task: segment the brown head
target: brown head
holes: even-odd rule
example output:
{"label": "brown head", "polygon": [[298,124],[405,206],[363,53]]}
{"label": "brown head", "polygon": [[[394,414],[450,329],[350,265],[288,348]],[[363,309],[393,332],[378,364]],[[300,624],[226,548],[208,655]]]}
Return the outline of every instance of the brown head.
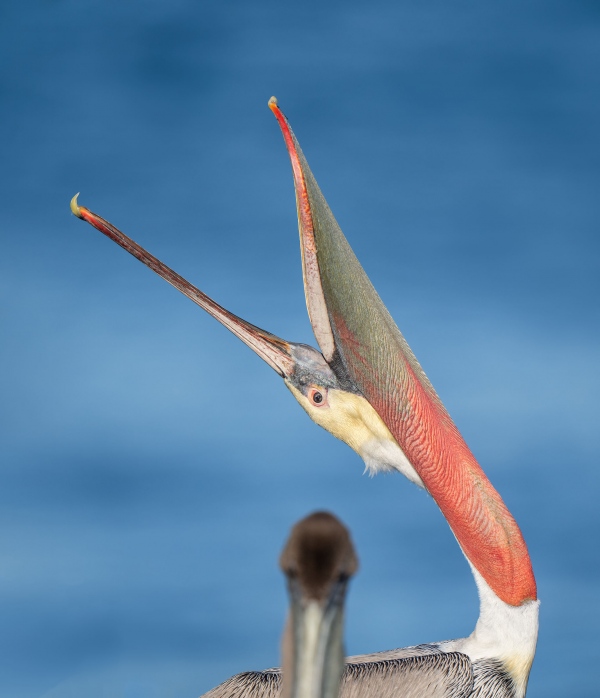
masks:
{"label": "brown head", "polygon": [[304,518],[293,527],[280,558],[280,567],[290,582],[297,582],[304,598],[322,602],[328,595],[332,585],[347,581],[358,569],[358,561],[347,529],[334,515],[320,510]]}
{"label": "brown head", "polygon": [[280,565],[287,578],[290,601],[290,613],[283,640],[283,673],[282,698],[337,698],[344,666],[343,629],[343,607],[348,580],[357,571],[358,563],[348,530],[337,518],[326,512],[317,512],[305,518],[294,526],[280,558]]}

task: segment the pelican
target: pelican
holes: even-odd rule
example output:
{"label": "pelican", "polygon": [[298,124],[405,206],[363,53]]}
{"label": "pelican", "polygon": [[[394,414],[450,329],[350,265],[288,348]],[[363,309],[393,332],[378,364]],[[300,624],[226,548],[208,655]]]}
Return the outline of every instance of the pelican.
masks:
{"label": "pelican", "polygon": [[[340,696],[357,696],[352,678],[358,671],[365,678],[360,695],[385,695],[396,690],[393,678],[415,665],[439,668],[446,676],[445,693],[430,692],[417,682],[418,670],[407,672],[412,677],[401,695],[521,698],[525,695],[537,640],[539,603],[533,571],[525,541],[515,520],[474,457],[352,251],[317,184],[286,118],[273,97],[268,103],[279,124],[291,160],[298,215],[304,285],[308,313],[320,351],[306,345],[285,341],[230,313],[123,234],[113,225],[72,200],[71,210],[137,257],[233,332],[274,369],[310,417],[360,455],[371,472],[398,471],[430,494],[441,510],[471,568],[479,594],[480,612],[475,628],[468,637],[350,658]],[[469,680],[461,681],[463,662],[468,666]],[[385,680],[381,683],[382,662],[386,663]],[[251,695],[262,696],[260,687]]]}
{"label": "pelican", "polygon": [[344,603],[348,580],[357,571],[358,563],[348,531],[337,518],[326,512],[317,512],[300,521],[293,529],[280,558],[280,566],[286,576],[290,603],[290,612],[283,640],[282,683],[282,698],[337,698],[344,669],[343,624]]}
{"label": "pelican", "polygon": [[206,694],[212,698],[225,698],[232,695],[251,698],[258,691],[261,695],[278,696],[282,698],[337,698],[344,669],[343,629],[345,596],[349,579],[356,573],[358,562],[348,530],[336,517],[327,512],[315,512],[298,522],[293,528],[280,558],[280,566],[286,577],[290,606],[282,644],[282,671],[274,669],[263,672],[248,672],[238,675]]}

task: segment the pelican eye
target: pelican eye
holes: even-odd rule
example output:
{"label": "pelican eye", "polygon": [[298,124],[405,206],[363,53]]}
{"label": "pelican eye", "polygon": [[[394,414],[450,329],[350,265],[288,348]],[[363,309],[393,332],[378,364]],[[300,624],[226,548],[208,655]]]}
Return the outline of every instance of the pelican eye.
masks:
{"label": "pelican eye", "polygon": [[309,391],[309,399],[314,406],[324,406],[326,403],[326,394],[324,391],[314,388]]}

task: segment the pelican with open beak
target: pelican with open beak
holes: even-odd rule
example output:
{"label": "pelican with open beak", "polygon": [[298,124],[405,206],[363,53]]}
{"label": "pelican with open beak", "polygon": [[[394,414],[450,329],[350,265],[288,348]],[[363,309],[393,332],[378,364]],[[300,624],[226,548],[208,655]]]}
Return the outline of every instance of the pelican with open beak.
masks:
{"label": "pelican with open beak", "polygon": [[[538,607],[536,585],[527,548],[518,525],[474,457],[352,251],[323,196],[284,114],[273,97],[268,103],[279,124],[291,159],[297,206],[307,309],[320,351],[303,344],[289,343],[233,315],[156,259],[105,220],[72,200],[71,210],[137,257],[232,331],[282,376],[287,387],[313,420],[356,451],[372,472],[396,469],[431,495],[442,511],[473,571],[480,598],[480,617],[470,637],[426,646],[438,654],[460,652],[470,659],[476,696],[524,697],[537,639]],[[395,650],[398,659],[404,657],[403,650]]]}

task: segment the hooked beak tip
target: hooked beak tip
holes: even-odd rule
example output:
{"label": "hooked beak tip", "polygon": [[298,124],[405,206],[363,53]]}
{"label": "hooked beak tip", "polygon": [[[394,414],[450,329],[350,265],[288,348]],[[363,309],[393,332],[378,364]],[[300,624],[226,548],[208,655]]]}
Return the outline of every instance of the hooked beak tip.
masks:
{"label": "hooked beak tip", "polygon": [[269,99],[268,104],[269,108],[273,111],[278,108],[278,102],[276,97],[274,96],[273,96]]}
{"label": "hooked beak tip", "polygon": [[77,200],[79,195],[79,191],[71,200],[70,203],[70,207],[71,211],[75,216],[79,218],[83,218],[80,207],[79,206]]}

